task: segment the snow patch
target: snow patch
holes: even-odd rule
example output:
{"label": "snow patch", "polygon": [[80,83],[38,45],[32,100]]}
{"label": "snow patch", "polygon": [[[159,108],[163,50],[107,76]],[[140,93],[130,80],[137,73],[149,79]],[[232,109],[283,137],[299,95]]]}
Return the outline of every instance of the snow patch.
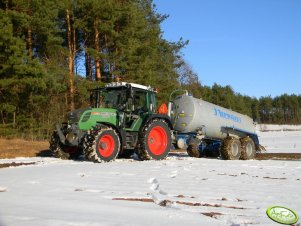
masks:
{"label": "snow patch", "polygon": [[263,132],[278,131],[301,131],[301,125],[283,125],[267,124],[257,124],[256,126],[256,130],[259,131]]}
{"label": "snow patch", "polygon": [[[267,208],[272,205],[281,205],[292,209],[300,215],[301,209],[300,189],[301,183],[301,167],[300,161],[275,161],[271,160],[263,161],[254,160],[250,161],[224,161],[219,159],[193,158],[184,155],[170,155],[166,160],[158,161],[135,161],[131,159],[121,159],[104,164],[98,164],[82,161],[70,161],[51,158],[33,158],[1,159],[0,164],[21,163],[35,163],[34,165],[0,168],[0,219],[0,225],[6,226],[11,225],[37,226],[42,225],[72,225],[76,226],[111,225],[151,226],[158,225],[172,226],[177,225],[252,225],[269,226],[276,225],[266,215]],[[283,129],[279,131],[259,132],[260,143],[266,147],[268,152],[301,152],[301,131],[287,131]]]}
{"label": "snow patch", "polygon": [[7,188],[5,187],[0,187],[0,192],[6,192],[7,190]]}

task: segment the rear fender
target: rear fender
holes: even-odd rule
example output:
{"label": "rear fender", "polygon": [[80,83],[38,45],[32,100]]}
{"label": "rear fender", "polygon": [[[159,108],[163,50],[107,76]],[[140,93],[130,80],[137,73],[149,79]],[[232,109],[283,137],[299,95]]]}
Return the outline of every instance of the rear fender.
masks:
{"label": "rear fender", "polygon": [[[173,130],[173,127],[169,116],[160,114],[152,114],[150,115],[144,119],[142,125],[146,125],[147,124],[151,121],[155,119],[159,119],[164,120],[167,124],[169,126],[170,130]],[[140,133],[141,131],[143,127],[144,126],[142,126],[139,131]]]}

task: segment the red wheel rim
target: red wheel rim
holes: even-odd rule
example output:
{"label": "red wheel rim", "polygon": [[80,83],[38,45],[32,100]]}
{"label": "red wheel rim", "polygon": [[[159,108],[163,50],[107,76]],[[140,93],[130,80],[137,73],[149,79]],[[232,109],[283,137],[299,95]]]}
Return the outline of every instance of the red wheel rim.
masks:
{"label": "red wheel rim", "polygon": [[167,134],[165,130],[161,126],[157,126],[153,128],[152,128],[149,134],[147,141],[149,149],[154,155],[160,155],[164,153],[166,149],[168,142]]}
{"label": "red wheel rim", "polygon": [[98,146],[98,151],[101,156],[105,157],[109,157],[113,154],[115,147],[115,143],[113,137],[110,135],[104,135],[99,139]]}

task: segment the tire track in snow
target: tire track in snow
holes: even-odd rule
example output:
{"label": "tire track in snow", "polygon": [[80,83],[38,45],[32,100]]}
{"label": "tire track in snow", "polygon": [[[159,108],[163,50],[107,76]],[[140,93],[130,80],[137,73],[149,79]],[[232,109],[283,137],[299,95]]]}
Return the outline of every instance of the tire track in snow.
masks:
{"label": "tire track in snow", "polygon": [[[127,198],[114,198],[111,200],[122,201],[141,202],[150,203],[154,203],[160,207],[169,208],[185,212],[188,212],[197,214],[201,214],[205,216],[219,220],[227,220],[230,224],[233,223],[231,219],[234,218],[240,222],[248,224],[254,224],[253,220],[254,216],[249,216],[246,214],[239,213],[235,214],[230,214],[226,211],[215,211],[211,209],[221,208],[222,210],[229,209],[243,211],[249,209],[245,207],[239,206],[220,204],[205,203],[192,201],[190,200],[197,198],[193,196],[186,196],[181,194],[177,195],[172,195],[165,191],[160,188],[160,184],[157,178],[151,178],[146,181],[150,184],[149,188],[152,192],[148,194],[149,198],[139,198],[135,197]],[[226,198],[216,200],[228,201]],[[236,199],[237,202],[241,202],[243,200]],[[186,199],[185,201],[180,200],[178,199]],[[188,199],[190,201],[186,201]]]}

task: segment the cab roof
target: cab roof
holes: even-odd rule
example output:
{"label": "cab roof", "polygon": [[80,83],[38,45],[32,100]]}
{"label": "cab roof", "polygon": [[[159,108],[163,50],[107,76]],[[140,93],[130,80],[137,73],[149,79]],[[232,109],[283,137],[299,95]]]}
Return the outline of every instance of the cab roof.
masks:
{"label": "cab roof", "polygon": [[146,86],[134,83],[120,82],[113,82],[108,84],[104,87],[108,88],[121,87],[125,87],[129,86],[140,89],[150,91],[155,92],[157,91],[153,88],[149,86]]}

